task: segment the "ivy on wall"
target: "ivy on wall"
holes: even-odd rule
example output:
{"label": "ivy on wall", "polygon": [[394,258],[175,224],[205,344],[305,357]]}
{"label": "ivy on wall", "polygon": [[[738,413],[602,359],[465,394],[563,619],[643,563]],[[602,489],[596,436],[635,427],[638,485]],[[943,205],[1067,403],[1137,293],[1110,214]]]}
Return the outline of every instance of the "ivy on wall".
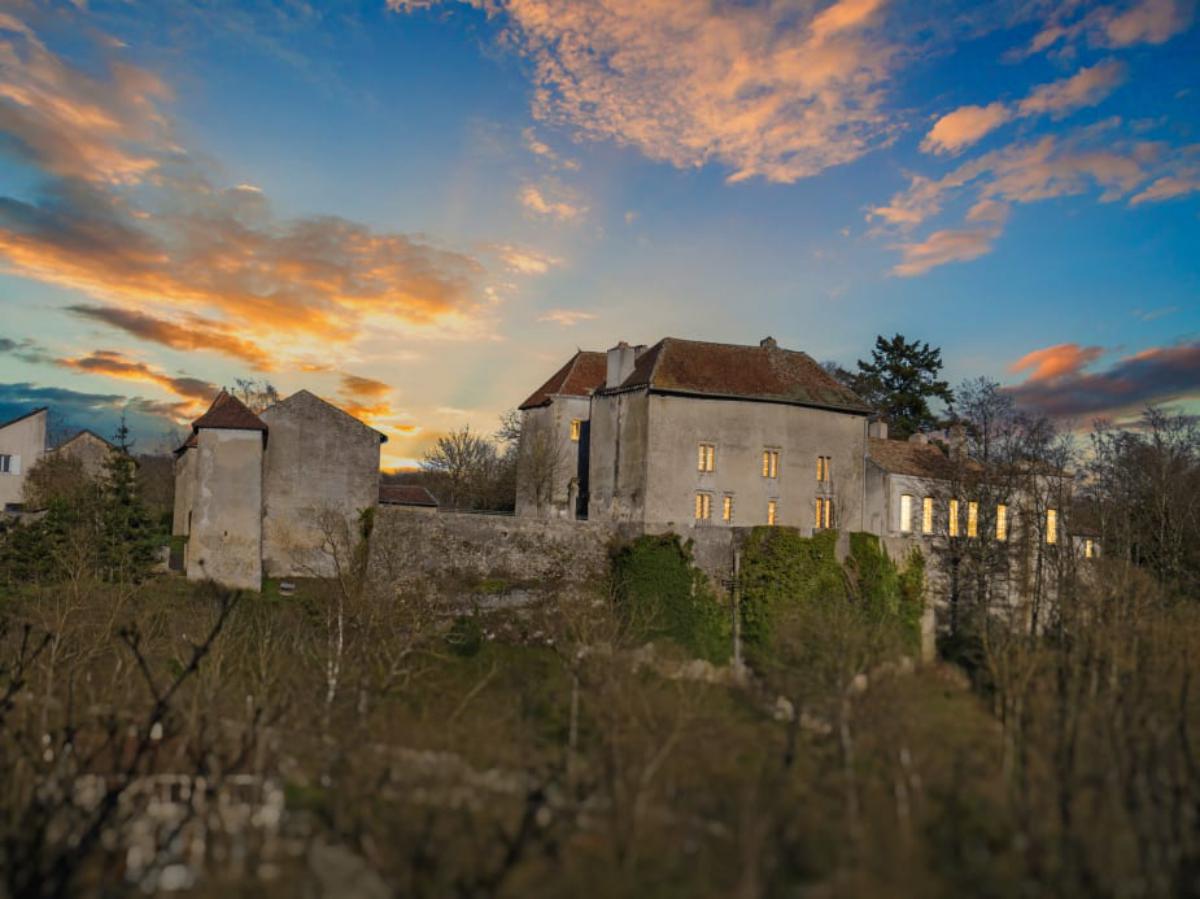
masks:
{"label": "ivy on wall", "polygon": [[716,663],[727,662],[731,653],[730,618],[728,607],[718,599],[703,573],[694,565],[690,547],[674,534],[642,536],[617,548],[612,557],[618,603],[629,625],[647,640],[665,638],[674,641],[697,657]]}

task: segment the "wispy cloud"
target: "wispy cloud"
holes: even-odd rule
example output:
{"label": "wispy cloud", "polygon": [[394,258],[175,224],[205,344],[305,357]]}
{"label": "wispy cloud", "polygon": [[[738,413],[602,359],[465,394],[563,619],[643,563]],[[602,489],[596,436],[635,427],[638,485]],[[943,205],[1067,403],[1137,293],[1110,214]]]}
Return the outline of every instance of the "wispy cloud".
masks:
{"label": "wispy cloud", "polygon": [[1104,351],[1101,347],[1083,347],[1074,343],[1064,343],[1029,352],[1008,367],[1011,373],[1029,372],[1027,378],[1029,382],[1053,379],[1077,373],[1084,367],[1103,355]]}
{"label": "wispy cloud", "polygon": [[[1007,389],[1015,401],[1022,406],[1056,417],[1066,418],[1118,416],[1152,403],[1168,403],[1200,394],[1200,342],[1186,342],[1171,346],[1156,347],[1119,359],[1106,369],[1096,372],[1087,372],[1084,367],[1097,356],[1096,348],[1081,348],[1071,344],[1048,348],[1027,355],[1025,359],[1043,354],[1034,363],[1034,374],[1024,382]],[[1038,375],[1042,363],[1051,362],[1051,374]]]}
{"label": "wispy cloud", "polygon": [[1058,48],[1069,49],[1077,42],[1084,41],[1095,47],[1121,48],[1142,44],[1162,44],[1188,28],[1193,20],[1193,3],[1188,0],[1135,0],[1135,2],[1105,4],[1073,3],[1052,4],[1052,14],[1027,47],[1029,53],[1041,53]]}
{"label": "wispy cloud", "polygon": [[588,211],[588,207],[579,201],[575,193],[561,185],[552,183],[544,183],[540,185],[527,184],[523,186],[519,194],[520,201],[527,210],[539,216],[552,218],[562,221],[571,221],[582,217]]}
{"label": "wispy cloud", "polygon": [[[267,369],[278,352],[303,341],[350,341],[369,323],[405,329],[476,331],[487,307],[483,264],[471,255],[438,245],[427,237],[382,231],[335,216],[280,218],[261,189],[247,184],[224,188],[212,182],[205,167],[176,142],[167,106],[171,92],[154,73],[116,61],[99,75],[74,68],[48,49],[29,28],[7,15],[0,19],[0,130],[8,136],[0,151],[33,167],[42,177],[42,187],[31,198],[0,197],[0,265],[10,273],[79,290],[106,305],[76,305],[75,313],[177,349],[213,350]],[[269,336],[270,348],[240,336],[248,329]]]}
{"label": "wispy cloud", "polygon": [[1038,86],[1019,102],[1012,105],[997,101],[984,106],[970,105],[961,107],[939,118],[921,144],[923,151],[936,153],[956,153],[977,142],[996,129],[1015,119],[1044,115],[1057,119],[1079,109],[1097,105],[1125,80],[1127,67],[1119,61],[1109,60],[1084,68],[1070,77]]}
{"label": "wispy cloud", "polygon": [[58,360],[59,365],[79,372],[156,385],[180,398],[182,402],[173,406],[176,418],[180,420],[200,413],[218,391],[217,385],[192,377],[170,375],[146,363],[132,359],[120,352],[108,350],[98,350],[84,356]]}
{"label": "wispy cloud", "polygon": [[[881,107],[895,50],[878,27],[884,16],[885,0],[838,0],[818,11],[803,4],[716,4],[702,0],[680,0],[670,3],[582,3],[575,0],[465,0],[507,21],[509,43],[533,61],[535,77],[534,114],[543,121],[566,125],[584,137],[633,146],[647,156],[685,169],[716,161],[730,168],[730,181],[759,177],[786,184],[854,159],[888,139],[893,124]],[[389,7],[400,12],[433,5],[430,0],[388,0]]]}
{"label": "wispy cloud", "polygon": [[551,269],[562,265],[562,260],[548,254],[526,247],[522,247],[511,244],[495,244],[489,248],[498,254],[506,269],[514,274],[527,275],[541,275],[546,273]]}
{"label": "wispy cloud", "polygon": [[596,320],[597,314],[582,310],[552,309],[538,317],[538,321],[554,323],[564,327],[570,327],[585,321]]}

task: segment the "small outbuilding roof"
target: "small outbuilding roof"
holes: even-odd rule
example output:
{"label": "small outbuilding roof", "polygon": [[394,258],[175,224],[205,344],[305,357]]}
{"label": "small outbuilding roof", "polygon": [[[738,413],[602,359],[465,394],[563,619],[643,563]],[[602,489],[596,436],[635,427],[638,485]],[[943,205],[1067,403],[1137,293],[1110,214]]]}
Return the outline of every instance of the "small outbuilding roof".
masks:
{"label": "small outbuilding roof", "polygon": [[554,395],[589,396],[597,389],[603,386],[606,378],[607,358],[605,353],[580,350],[545,383],[518,407],[522,410],[539,407],[548,404]]}
{"label": "small outbuilding roof", "polygon": [[90,437],[102,443],[113,451],[118,448],[108,440],[93,431],[89,429],[82,429],[55,447],[56,451],[64,449],[77,441],[86,437]]}
{"label": "small outbuilding roof", "polygon": [[640,354],[630,375],[615,391],[644,387],[656,391],[722,398],[744,399],[820,407],[865,415],[872,411],[855,393],[834,378],[806,353],[780,348],[771,337],[753,346],[665,338]]}
{"label": "small outbuilding roof", "polygon": [[215,398],[207,411],[192,423],[193,433],[206,429],[257,430],[265,433],[268,429],[266,424],[242,402],[223,389]]}
{"label": "small outbuilding roof", "polygon": [[953,462],[938,443],[913,440],[906,441],[871,437],[868,441],[868,454],[872,462],[889,473],[934,479],[948,479],[954,476],[956,470]]}
{"label": "small outbuilding roof", "polygon": [[425,487],[418,485],[390,484],[382,484],[379,490],[379,503],[389,505],[400,505],[430,507],[436,508],[438,504],[437,500]]}

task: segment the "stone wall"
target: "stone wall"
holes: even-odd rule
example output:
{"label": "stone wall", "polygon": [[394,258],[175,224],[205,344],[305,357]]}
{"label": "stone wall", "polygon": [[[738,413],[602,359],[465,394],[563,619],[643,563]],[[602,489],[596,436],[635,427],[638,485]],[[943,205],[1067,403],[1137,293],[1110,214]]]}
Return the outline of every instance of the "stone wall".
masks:
{"label": "stone wall", "polygon": [[27,472],[41,457],[46,448],[47,415],[44,409],[18,421],[0,430],[0,454],[10,456],[8,472],[0,472],[0,512],[8,505],[20,506],[24,501],[24,483]]}
{"label": "stone wall", "polygon": [[195,491],[187,556],[187,577],[194,580],[211,579],[228,587],[257,591],[261,589],[262,454],[263,433],[257,430],[201,429],[197,435]]}
{"label": "stone wall", "polygon": [[617,535],[615,528],[604,523],[561,519],[549,520],[480,514],[443,512],[434,515],[398,506],[379,506],[371,543],[371,576],[400,586],[439,580],[468,584],[496,578],[513,584],[592,581],[606,576],[609,569],[609,546]]}

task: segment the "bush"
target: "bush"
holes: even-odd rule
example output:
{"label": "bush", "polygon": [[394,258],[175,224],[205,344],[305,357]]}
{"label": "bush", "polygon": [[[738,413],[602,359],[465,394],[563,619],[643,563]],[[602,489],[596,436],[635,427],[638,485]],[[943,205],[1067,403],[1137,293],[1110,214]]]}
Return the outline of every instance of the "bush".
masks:
{"label": "bush", "polygon": [[618,603],[627,623],[644,639],[667,638],[679,644],[697,657],[719,664],[729,660],[731,647],[728,611],[715,595],[703,573],[694,566],[689,544],[684,544],[676,534],[642,536],[616,549],[613,560],[613,569],[616,580]]}

